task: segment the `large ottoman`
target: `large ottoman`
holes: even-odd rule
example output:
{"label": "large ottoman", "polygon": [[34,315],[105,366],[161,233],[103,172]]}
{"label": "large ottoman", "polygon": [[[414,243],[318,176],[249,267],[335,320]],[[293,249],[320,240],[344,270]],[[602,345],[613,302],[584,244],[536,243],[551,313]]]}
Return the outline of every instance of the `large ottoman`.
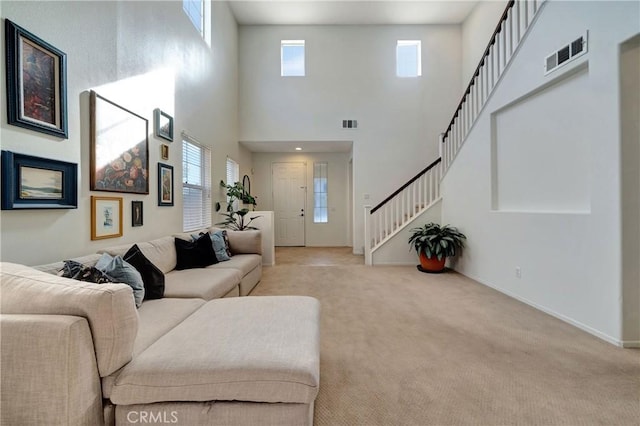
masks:
{"label": "large ottoman", "polygon": [[138,355],[117,374],[109,393],[111,402],[116,406],[116,424],[133,424],[141,422],[140,416],[159,418],[180,425],[222,425],[226,424],[263,425],[311,425],[313,421],[313,405],[319,389],[319,302],[314,298],[298,296],[219,298],[208,302]]}

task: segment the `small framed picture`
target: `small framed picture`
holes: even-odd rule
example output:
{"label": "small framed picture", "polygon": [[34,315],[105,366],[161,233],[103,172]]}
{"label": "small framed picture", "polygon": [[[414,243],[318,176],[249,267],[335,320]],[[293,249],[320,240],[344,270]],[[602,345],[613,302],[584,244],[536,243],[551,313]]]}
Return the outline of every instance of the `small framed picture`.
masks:
{"label": "small framed picture", "polygon": [[132,227],[138,227],[143,226],[143,201],[132,201],[132,206],[131,210],[132,218]]}
{"label": "small framed picture", "polygon": [[72,209],[77,208],[77,164],[16,153],[2,150],[1,155],[2,166],[1,171],[1,210],[24,209]]}
{"label": "small framed picture", "polygon": [[161,163],[158,163],[158,206],[173,206],[174,204],[173,166]]}
{"label": "small framed picture", "polygon": [[155,132],[155,136],[165,139],[169,141],[173,141],[173,117],[159,109],[155,109],[154,112]]}
{"label": "small framed picture", "polygon": [[119,237],[123,236],[123,197],[118,197],[91,196],[91,240],[95,240]]}
{"label": "small framed picture", "polygon": [[18,126],[62,138],[68,138],[67,107],[66,54],[28,31],[7,19],[5,23],[7,98],[8,124]]}
{"label": "small framed picture", "polygon": [[166,161],[167,160],[169,159],[169,145],[165,144],[161,144],[160,149],[161,147],[161,159]]}

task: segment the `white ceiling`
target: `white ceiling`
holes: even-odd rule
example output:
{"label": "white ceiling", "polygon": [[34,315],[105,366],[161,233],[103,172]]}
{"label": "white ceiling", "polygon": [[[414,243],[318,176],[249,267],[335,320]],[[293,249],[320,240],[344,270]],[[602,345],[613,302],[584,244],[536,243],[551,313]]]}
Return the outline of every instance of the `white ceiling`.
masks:
{"label": "white ceiling", "polygon": [[284,1],[259,0],[255,1],[233,0],[229,2],[232,11],[239,25],[337,25],[396,24],[460,24],[479,1],[447,0],[418,0],[381,1],[359,0],[338,1],[322,0]]}
{"label": "white ceiling", "polygon": [[[295,142],[291,141],[241,141],[240,144],[248,149],[252,152],[298,152],[304,153],[319,152],[351,152],[352,145],[352,141],[299,141]],[[302,148],[302,151],[296,151],[296,147]]]}

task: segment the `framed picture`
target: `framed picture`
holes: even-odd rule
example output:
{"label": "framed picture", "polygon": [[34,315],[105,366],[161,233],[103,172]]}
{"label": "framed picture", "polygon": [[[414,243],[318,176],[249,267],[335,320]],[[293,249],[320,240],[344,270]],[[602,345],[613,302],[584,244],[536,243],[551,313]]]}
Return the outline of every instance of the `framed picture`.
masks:
{"label": "framed picture", "polygon": [[91,240],[95,240],[119,237],[123,235],[123,224],[122,220],[123,212],[123,201],[122,197],[113,197],[91,196]]}
{"label": "framed picture", "polygon": [[154,112],[155,132],[155,136],[158,137],[163,138],[169,141],[173,141],[173,117],[159,109],[155,109]]}
{"label": "framed picture", "polygon": [[77,164],[16,153],[2,150],[1,155],[2,172],[1,205],[1,210],[24,209],[70,209],[77,208]]}
{"label": "framed picture", "polygon": [[95,191],[106,191],[145,194],[149,194],[148,173],[148,121],[144,118],[91,91],[90,99],[91,109],[91,150],[90,173],[90,190]]}
{"label": "framed picture", "polygon": [[173,166],[167,165],[162,163],[158,163],[158,206],[174,206],[173,170]]}
{"label": "framed picture", "polygon": [[169,145],[165,144],[161,144],[160,149],[161,147],[161,159],[164,160],[168,160],[169,158]]}
{"label": "framed picture", "polygon": [[8,124],[21,127],[66,139],[68,135],[67,114],[66,54],[6,18],[5,25],[7,97]]}
{"label": "framed picture", "polygon": [[132,201],[132,209],[131,207],[132,215],[132,227],[136,227],[143,226],[143,201]]}

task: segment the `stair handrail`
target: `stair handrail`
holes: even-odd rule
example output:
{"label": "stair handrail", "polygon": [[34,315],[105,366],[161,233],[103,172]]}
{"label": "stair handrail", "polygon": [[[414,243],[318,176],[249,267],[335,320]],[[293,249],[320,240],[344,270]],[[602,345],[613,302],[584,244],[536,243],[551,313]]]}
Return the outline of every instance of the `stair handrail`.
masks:
{"label": "stair handrail", "polygon": [[370,214],[372,214],[387,203],[397,195],[418,179],[425,174],[443,160],[440,156],[439,158],[434,161],[424,169],[400,187],[380,203],[371,209]]}
{"label": "stair handrail", "polygon": [[515,5],[515,0],[510,0],[507,5],[494,31],[477,67],[476,68],[464,93],[446,130],[444,133],[443,142],[445,141],[459,114],[462,109],[467,97],[470,93],[473,86],[474,86],[476,77],[478,76],[486,59],[490,53],[491,48],[496,42],[497,36],[500,34],[503,22],[507,21],[509,10]]}

